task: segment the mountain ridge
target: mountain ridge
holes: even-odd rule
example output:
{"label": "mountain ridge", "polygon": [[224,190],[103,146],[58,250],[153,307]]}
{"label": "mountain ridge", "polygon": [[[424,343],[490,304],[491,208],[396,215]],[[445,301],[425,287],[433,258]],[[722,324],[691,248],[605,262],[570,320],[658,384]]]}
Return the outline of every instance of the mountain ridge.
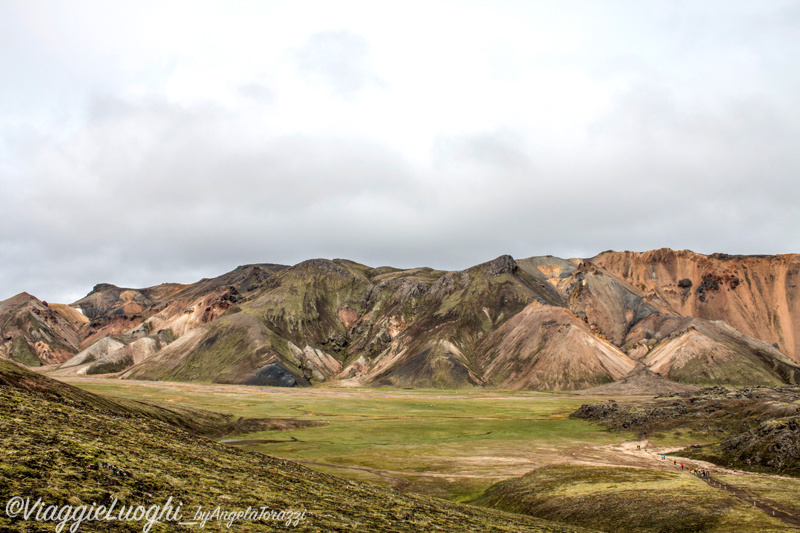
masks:
{"label": "mountain ridge", "polygon": [[[51,310],[62,321],[50,320],[71,340],[57,357],[38,357],[36,335],[25,329],[24,306],[45,306],[19,295],[0,303],[3,328],[0,356],[47,365],[44,372],[59,374],[119,372],[122,378],[194,380],[288,386],[324,383],[449,388],[487,386],[514,389],[571,390],[610,384],[642,365],[673,381],[702,385],[743,385],[793,383],[800,379],[800,355],[796,341],[800,336],[800,294],[796,281],[800,268],[799,255],[759,256],[702,255],[686,250],[661,249],[644,252],[603,252],[587,260],[539,256],[516,260],[507,254],[461,271],[372,267],[344,259],[311,259],[292,266],[268,264],[243,265],[228,273],[191,284],[164,284],[137,290],[98,283],[87,296],[70,305],[86,317],[84,324]],[[107,345],[123,345],[90,361],[70,360],[103,339]],[[59,337],[48,329],[38,337]],[[7,332],[6,324],[24,324]]]}

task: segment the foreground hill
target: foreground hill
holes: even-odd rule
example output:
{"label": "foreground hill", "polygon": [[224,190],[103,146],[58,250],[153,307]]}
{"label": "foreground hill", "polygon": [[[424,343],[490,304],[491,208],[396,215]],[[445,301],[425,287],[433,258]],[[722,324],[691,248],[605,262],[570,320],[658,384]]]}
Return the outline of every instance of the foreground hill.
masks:
{"label": "foreground hill", "polygon": [[[797,383],[800,373],[794,340],[800,314],[795,276],[800,267],[798,256],[750,257],[708,256],[661,249],[643,254],[606,252],[591,259],[563,259],[547,256],[515,260],[507,255],[456,273],[423,268],[401,270],[389,267],[373,268],[350,261],[317,259],[290,266],[264,264],[244,266],[222,276],[188,285],[166,284],[144,289],[125,289],[103,283],[72,306],[81,309],[87,323],[64,320],[64,336],[77,337],[55,358],[38,357],[33,339],[23,326],[3,330],[6,355],[28,364],[65,363],[59,368],[45,369],[56,374],[117,374],[130,379],[201,381],[280,386],[305,386],[321,383],[450,388],[488,386],[512,389],[573,390],[616,382],[642,366],[672,381],[700,385],[776,385]],[[8,300],[0,309],[17,309]],[[5,323],[18,323],[0,313]]]}
{"label": "foreground hill", "polygon": [[[87,393],[0,360],[0,499],[7,501],[14,496],[41,498],[46,505],[111,505],[116,498],[120,507],[162,505],[170,498],[183,503],[183,521],[191,520],[198,505],[210,511],[219,505],[223,511],[243,511],[249,508],[306,512],[295,528],[299,531],[342,531],[356,529],[371,531],[492,531],[575,532],[584,530],[540,520],[404,494],[315,472],[294,463],[224,445],[177,427],[181,416],[163,421],[152,413],[163,409],[138,403],[139,413],[134,406]],[[228,528],[224,520],[205,523],[205,531],[269,531],[289,529],[285,522],[241,521]],[[15,519],[3,514],[0,518],[2,531],[52,531],[56,524]],[[81,531],[142,531],[144,520],[125,522],[84,522]],[[176,523],[156,524],[152,531],[184,530]]]}
{"label": "foreground hill", "polygon": [[631,532],[654,533],[665,532],[720,533],[764,531],[792,531],[781,522],[726,492],[712,487],[700,479],[685,472],[639,468],[586,465],[551,465],[534,470],[523,476],[500,482],[490,487],[474,503],[497,509],[578,525],[599,528],[606,532],[623,533]]}
{"label": "foreground hill", "polygon": [[[598,422],[610,430],[630,434],[630,454],[623,454],[637,466],[615,466],[615,461],[603,456],[596,464],[559,464],[540,467],[522,476],[501,481],[487,488],[473,503],[575,525],[587,525],[611,532],[648,532],[671,531],[713,532],[794,531],[800,523],[797,510],[797,480],[786,476],[800,476],[800,387],[756,387],[741,389],[706,388],[701,390],[668,382],[645,370],[640,370],[624,383],[590,389],[587,393],[642,393],[644,388],[687,388],[684,392],[668,391],[661,397],[644,400],[583,404],[572,416]],[[682,449],[661,448],[666,439],[688,434],[699,442],[713,442]],[[724,467],[764,473],[757,475],[725,470],[695,460],[708,461]],[[699,468],[711,474],[700,476],[692,473],[691,468]],[[785,490],[786,498],[779,496]]]}

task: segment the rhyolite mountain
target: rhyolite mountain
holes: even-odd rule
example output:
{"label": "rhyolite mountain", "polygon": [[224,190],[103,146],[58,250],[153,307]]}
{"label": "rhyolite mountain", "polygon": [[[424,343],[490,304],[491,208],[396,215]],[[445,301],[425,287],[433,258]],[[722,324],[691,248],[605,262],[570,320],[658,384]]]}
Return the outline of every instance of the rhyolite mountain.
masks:
{"label": "rhyolite mountain", "polygon": [[79,348],[81,339],[80,330],[88,321],[79,311],[64,305],[50,305],[27,293],[21,293],[0,303],[0,355],[29,366],[37,366],[62,362],[72,357]]}
{"label": "rhyolite mountain", "polygon": [[125,379],[196,381],[281,386],[302,386],[325,382],[347,385],[450,388],[484,386],[514,389],[571,390],[593,387],[616,381],[643,367],[667,379],[688,384],[779,385],[800,380],[800,291],[797,287],[800,255],[754,256],[705,255],[664,249],[642,253],[606,251],[590,259],[563,259],[547,256],[516,260],[507,255],[462,271],[447,272],[430,269],[373,268],[347,260],[314,259],[291,266],[264,264],[242,266],[222,276],[187,285],[167,284],[137,290],[100,283],[84,298],[68,306],[48,305],[24,293],[0,303],[1,355],[28,365],[48,365],[42,370],[55,375],[113,373]]}

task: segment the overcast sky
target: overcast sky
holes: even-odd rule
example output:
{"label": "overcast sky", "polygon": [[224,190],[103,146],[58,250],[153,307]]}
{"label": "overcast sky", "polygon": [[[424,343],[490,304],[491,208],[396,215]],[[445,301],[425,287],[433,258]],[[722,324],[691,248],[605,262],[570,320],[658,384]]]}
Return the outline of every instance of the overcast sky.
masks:
{"label": "overcast sky", "polygon": [[640,251],[663,247],[744,254],[800,252],[800,3],[775,1],[602,1],[204,2],[0,1],[0,300],[24,290],[49,301],[74,302],[101,281],[137,288],[168,281],[191,282],[255,262],[294,263],[314,257],[347,258],[374,266],[464,268],[507,253],[519,258],[545,254],[588,257],[607,249]]}

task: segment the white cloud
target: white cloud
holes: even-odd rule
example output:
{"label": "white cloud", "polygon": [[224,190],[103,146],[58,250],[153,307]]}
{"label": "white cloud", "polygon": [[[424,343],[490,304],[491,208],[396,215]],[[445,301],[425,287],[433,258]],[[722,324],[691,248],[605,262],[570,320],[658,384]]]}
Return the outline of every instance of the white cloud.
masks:
{"label": "white cloud", "polygon": [[607,248],[642,249],[664,246],[736,253],[797,252],[800,116],[799,11],[795,4],[631,2],[440,2],[390,4],[371,2],[230,3],[186,2],[121,4],[5,2],[0,8],[0,183],[5,194],[0,195],[0,299],[25,289],[50,300],[74,298],[99,281],[139,285],[211,276],[249,261],[294,262],[317,256],[342,256],[373,264],[462,268],[501,254],[590,255]]}
{"label": "white cloud", "polygon": [[295,52],[297,64],[301,74],[306,77],[313,83],[318,83],[326,86],[344,98],[353,99],[361,89],[371,85],[380,85],[379,81],[368,65],[369,43],[362,37],[343,30],[341,31],[325,31],[316,33],[309,37]]}

